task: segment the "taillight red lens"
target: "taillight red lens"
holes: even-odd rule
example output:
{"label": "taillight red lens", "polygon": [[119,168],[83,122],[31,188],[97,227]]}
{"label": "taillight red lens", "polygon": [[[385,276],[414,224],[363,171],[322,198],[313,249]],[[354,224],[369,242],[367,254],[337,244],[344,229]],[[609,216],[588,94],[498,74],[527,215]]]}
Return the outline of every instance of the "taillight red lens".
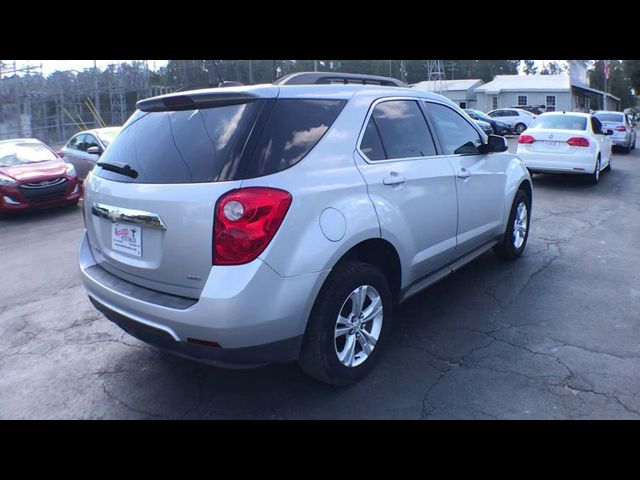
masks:
{"label": "taillight red lens", "polygon": [[567,140],[567,143],[572,146],[581,147],[589,147],[590,144],[588,139],[587,138],[579,137],[574,137]]}
{"label": "taillight red lens", "polygon": [[625,132],[627,131],[625,130],[627,130],[625,126],[619,126],[615,128],[616,131]]}
{"label": "taillight red lens", "polygon": [[250,187],[231,191],[219,199],[216,205],[213,240],[213,265],[238,265],[247,263],[253,260],[264,251],[277,231],[285,217],[293,198],[288,192],[278,189],[263,187]]}
{"label": "taillight red lens", "polygon": [[535,140],[531,135],[527,135],[523,134],[518,137],[518,143],[523,144],[531,144],[535,142]]}

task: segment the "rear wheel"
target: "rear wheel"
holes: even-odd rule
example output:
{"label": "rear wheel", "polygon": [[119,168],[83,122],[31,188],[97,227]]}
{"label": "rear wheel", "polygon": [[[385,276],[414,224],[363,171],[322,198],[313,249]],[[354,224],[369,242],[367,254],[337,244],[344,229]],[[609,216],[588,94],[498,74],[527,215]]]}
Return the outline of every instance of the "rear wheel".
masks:
{"label": "rear wheel", "polygon": [[354,383],[359,380],[369,372],[390,329],[392,310],[392,297],[386,278],[378,269],[366,263],[353,261],[349,261],[340,264],[331,272],[320,292],[313,308],[305,334],[299,360],[300,365],[306,373],[323,382],[335,385],[346,385]]}
{"label": "rear wheel", "polygon": [[494,247],[495,254],[500,258],[506,260],[514,260],[520,257],[525,248],[528,237],[530,220],[530,212],[531,200],[526,190],[520,189],[516,194],[512,205],[507,227],[501,242]]}
{"label": "rear wheel", "polygon": [[526,129],[527,128],[525,124],[521,123],[519,123],[515,126],[515,130],[518,135],[522,134]]}

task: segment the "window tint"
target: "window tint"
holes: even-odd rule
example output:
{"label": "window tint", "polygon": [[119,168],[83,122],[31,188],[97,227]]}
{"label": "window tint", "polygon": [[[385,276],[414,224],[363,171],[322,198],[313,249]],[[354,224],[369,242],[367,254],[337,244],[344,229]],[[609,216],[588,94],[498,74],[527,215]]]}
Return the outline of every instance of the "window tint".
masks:
{"label": "window tint", "polygon": [[498,118],[504,116],[502,111],[492,111],[494,112],[490,112],[488,115],[493,118]]}
{"label": "window tint", "polygon": [[591,117],[592,127],[593,130],[595,134],[603,134],[602,127],[602,125],[599,119],[595,117]]}
{"label": "window tint", "polygon": [[86,134],[82,134],[77,137],[77,142],[76,147],[78,150],[85,151],[87,150],[87,136]]}
{"label": "window tint", "polygon": [[247,179],[270,174],[283,170],[292,166],[302,159],[318,142],[340,114],[346,102],[342,100],[288,99],[279,99],[275,103],[259,140],[252,160],[246,174]]}
{"label": "window tint", "polygon": [[361,151],[365,154],[368,159],[373,161],[386,159],[386,157],[378,131],[372,117],[369,121],[365,130],[360,147]]}
{"label": "window tint", "polygon": [[593,115],[602,122],[611,122],[624,123],[623,115],[622,114],[610,113],[597,113]]}
{"label": "window tint", "polygon": [[410,158],[414,157],[431,156],[436,154],[435,146],[424,117],[417,102],[409,100],[394,100],[380,103],[374,108],[372,116],[380,134],[385,153],[388,159]]}
{"label": "window tint", "polygon": [[575,130],[586,130],[587,124],[587,119],[586,117],[571,115],[541,115],[535,119],[529,128],[532,129],[552,129]]}
{"label": "window tint", "polygon": [[426,105],[432,120],[437,129],[439,138],[445,154],[480,154],[479,147],[483,144],[479,134],[463,117],[453,110],[445,106],[433,103],[427,103]]}
{"label": "window tint", "polygon": [[137,179],[102,169],[97,172],[100,177],[123,182],[148,183],[199,183],[232,179],[237,170],[240,156],[256,114],[263,104],[258,101],[193,110],[152,112],[144,115],[135,114],[115,138],[101,158],[102,162],[128,164],[139,173]]}
{"label": "window tint", "polygon": [[85,139],[86,149],[87,149],[93,146],[100,147],[98,143],[96,138],[92,135],[91,134],[87,134],[86,136],[85,134]]}
{"label": "window tint", "polygon": [[67,146],[69,148],[78,149],[78,145],[81,135],[77,135],[73,137],[72,137],[68,143]]}

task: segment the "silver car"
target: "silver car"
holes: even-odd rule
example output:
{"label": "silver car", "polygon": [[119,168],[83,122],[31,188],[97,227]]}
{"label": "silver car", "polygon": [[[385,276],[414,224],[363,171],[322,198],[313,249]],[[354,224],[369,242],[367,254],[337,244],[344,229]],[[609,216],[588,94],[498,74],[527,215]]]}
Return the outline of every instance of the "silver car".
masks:
{"label": "silver car", "polygon": [[623,112],[603,111],[596,111],[593,114],[602,124],[604,130],[612,130],[611,140],[614,146],[624,149],[627,153],[635,148],[636,138],[636,130],[629,118],[629,116]]}
{"label": "silver car", "polygon": [[58,153],[69,163],[73,164],[81,182],[94,167],[100,156],[120,131],[121,127],[108,127],[84,131],[78,133],[71,137],[65,146]]}
{"label": "silver car", "polygon": [[515,260],[525,249],[531,215],[532,183],[524,164],[508,152],[505,138],[485,135],[453,102],[439,95],[410,88],[369,85],[263,85],[187,91],[139,101],[138,107],[87,179],[84,208],[86,229],[79,252],[81,276],[91,301],[108,318],[139,339],[175,354],[221,366],[249,366],[296,360],[313,377],[332,384],[352,384],[370,370],[389,333],[395,306],[492,248],[501,259]]}

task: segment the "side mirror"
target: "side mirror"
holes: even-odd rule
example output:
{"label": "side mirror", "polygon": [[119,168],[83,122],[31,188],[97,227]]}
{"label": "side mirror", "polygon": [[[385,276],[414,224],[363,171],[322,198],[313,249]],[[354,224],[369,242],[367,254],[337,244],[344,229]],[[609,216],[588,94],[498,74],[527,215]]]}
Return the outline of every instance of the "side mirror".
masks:
{"label": "side mirror", "polygon": [[89,154],[95,154],[100,155],[102,154],[102,150],[97,146],[91,146],[85,151]]}
{"label": "side mirror", "polygon": [[491,134],[493,135],[488,135],[488,143],[483,145],[482,153],[495,153],[504,152],[508,150],[508,146],[507,139],[503,136],[495,135]]}
{"label": "side mirror", "polygon": [[608,129],[603,133],[607,136],[613,135],[613,130],[609,129]]}

